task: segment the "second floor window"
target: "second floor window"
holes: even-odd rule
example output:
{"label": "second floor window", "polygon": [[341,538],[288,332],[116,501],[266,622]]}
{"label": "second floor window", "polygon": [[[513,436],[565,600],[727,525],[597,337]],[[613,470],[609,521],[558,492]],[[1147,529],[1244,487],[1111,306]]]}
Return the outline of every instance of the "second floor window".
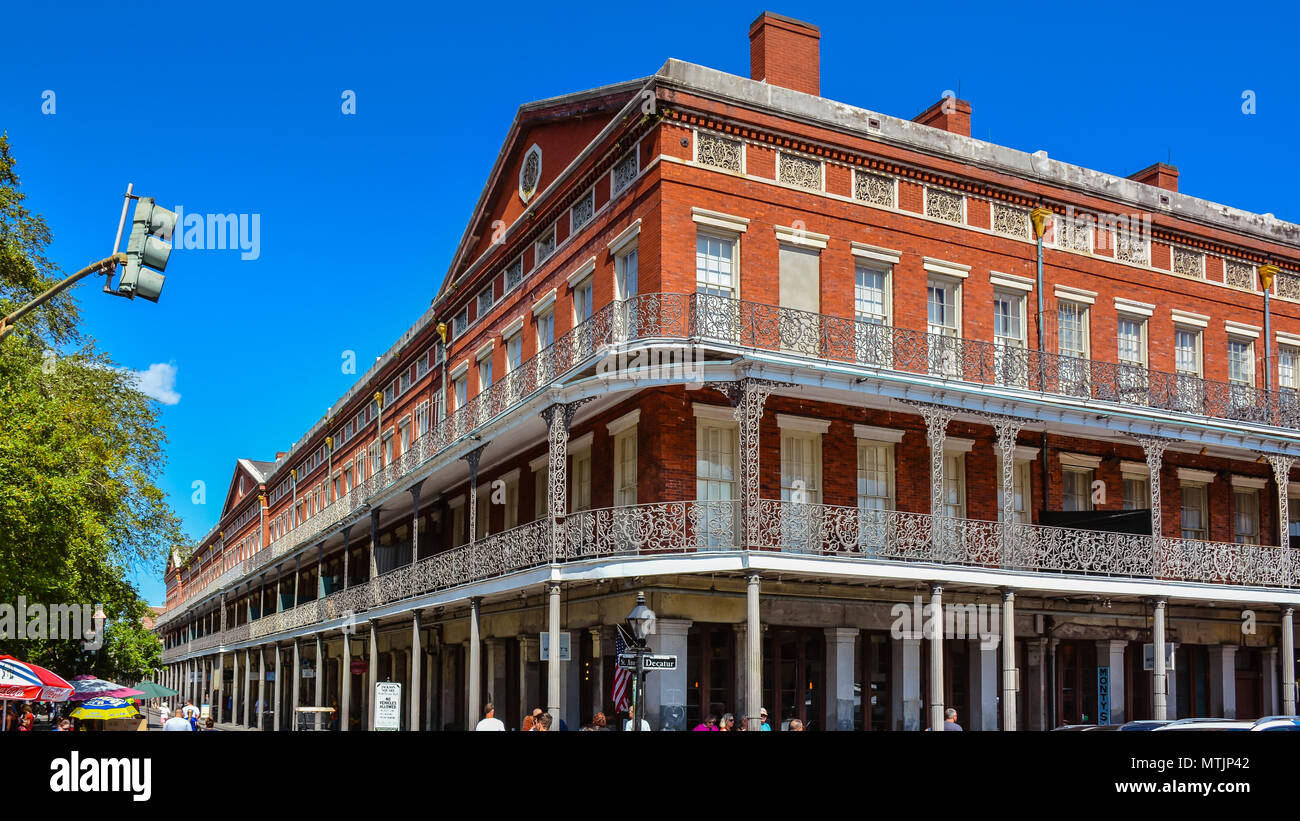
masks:
{"label": "second floor window", "polygon": [[614,502],[616,506],[637,505],[637,485],[638,479],[637,456],[637,428],[634,426],[616,436],[614,444],[615,456],[615,475],[614,479],[615,489]]}
{"label": "second floor window", "polygon": [[1229,339],[1228,348],[1229,382],[1241,385],[1254,385],[1254,369],[1253,344],[1249,341],[1238,339]]}
{"label": "second floor window", "polygon": [[479,379],[479,387],[480,393],[487,391],[493,385],[493,373],[492,358],[490,354],[478,361]]}
{"label": "second floor window", "polygon": [[574,316],[575,324],[580,324],[591,318],[594,312],[593,287],[593,281],[590,277],[578,284],[574,289]]}
{"label": "second floor window", "polygon": [[1234,532],[1235,542],[1239,544],[1259,544],[1260,539],[1259,512],[1259,495],[1255,489],[1234,489]]}
{"label": "second floor window", "polygon": [[1145,367],[1146,360],[1145,339],[1145,322],[1135,318],[1120,316],[1117,323],[1118,349],[1118,360],[1120,364],[1137,367]]}
{"label": "second floor window", "polygon": [[994,296],[994,335],[995,343],[1001,346],[1016,348],[1024,348],[1024,297],[997,291]]}
{"label": "second floor window", "polygon": [[866,266],[858,265],[855,272],[855,317],[857,321],[875,325],[888,325],[887,298],[887,286],[888,272]]}
{"label": "second floor window", "polygon": [[462,376],[453,382],[454,404],[453,410],[458,410],[464,407],[467,401],[467,376]]}
{"label": "second floor window", "polygon": [[1062,356],[1081,359],[1089,359],[1088,338],[1087,306],[1072,302],[1059,302],[1058,307],[1058,353]]}
{"label": "second floor window", "polygon": [[1063,511],[1088,511],[1093,509],[1091,497],[1091,489],[1094,473],[1091,469],[1071,468],[1065,468],[1062,475],[1063,483]]}
{"label": "second floor window", "polygon": [[516,333],[505,341],[506,357],[506,370],[507,374],[511,373],[518,369],[522,363],[522,333]]}
{"label": "second floor window", "polygon": [[1200,331],[1182,328],[1177,328],[1175,332],[1175,360],[1176,370],[1180,374],[1200,377],[1201,373],[1201,336]]}
{"label": "second floor window", "polygon": [[1149,487],[1149,479],[1138,475],[1125,473],[1123,477],[1123,510],[1141,510],[1150,508]]}
{"label": "second floor window", "polygon": [[1183,539],[1208,540],[1208,514],[1206,485],[1197,483],[1182,483],[1182,494],[1181,532]]}
{"label": "second floor window", "polygon": [[537,347],[539,352],[546,350],[554,343],[554,315],[552,310],[537,316],[536,322],[537,336]]}
{"label": "second floor window", "polygon": [[782,501],[803,504],[820,504],[821,443],[819,434],[784,431],[781,437]]}
{"label": "second floor window", "polygon": [[860,512],[893,510],[893,449],[891,445],[859,440],[858,445],[857,472],[857,492],[858,508]]}
{"label": "second floor window", "polygon": [[1280,388],[1285,391],[1295,391],[1300,388],[1300,350],[1293,346],[1281,345],[1278,349],[1278,383]]}
{"label": "second floor window", "polygon": [[697,238],[697,253],[696,257],[697,277],[697,291],[701,293],[730,298],[735,296],[736,287],[734,266],[735,240],[703,233],[698,233]]}

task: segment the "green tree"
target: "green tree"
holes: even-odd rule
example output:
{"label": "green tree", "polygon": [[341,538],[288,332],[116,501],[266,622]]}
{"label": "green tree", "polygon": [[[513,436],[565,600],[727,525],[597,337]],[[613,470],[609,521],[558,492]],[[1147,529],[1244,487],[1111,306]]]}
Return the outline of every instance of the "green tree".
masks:
{"label": "green tree", "polygon": [[[134,377],[95,347],[95,341],[78,328],[79,310],[72,292],[65,292],[20,321],[15,331],[0,344],[0,602],[15,604],[20,594],[30,603],[102,603],[115,636],[132,636],[149,610],[127,577],[132,570],[161,574],[168,550],[182,538],[177,520],[155,482],[163,467],[165,438],[153,402],[135,388]],[[57,282],[63,275],[46,254],[52,234],[42,218],[25,207],[7,135],[0,135],[0,313],[6,314]],[[11,640],[0,637],[0,649],[69,676],[88,671],[126,679],[141,671],[141,663],[157,664],[156,655],[141,650],[139,635],[108,642],[96,657],[86,654],[78,640]],[[122,653],[120,668],[113,653]]]}

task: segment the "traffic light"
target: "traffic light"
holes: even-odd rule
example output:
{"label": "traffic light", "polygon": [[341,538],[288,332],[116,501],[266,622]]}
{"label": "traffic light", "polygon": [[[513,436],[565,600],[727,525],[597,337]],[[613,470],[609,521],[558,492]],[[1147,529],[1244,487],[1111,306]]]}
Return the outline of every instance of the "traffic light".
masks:
{"label": "traffic light", "polygon": [[157,205],[152,197],[140,197],[137,201],[132,228],[126,251],[127,261],[117,289],[118,294],[131,298],[138,296],[157,303],[165,278],[160,272],[165,270],[172,248],[163,238],[170,239],[177,225],[177,214]]}

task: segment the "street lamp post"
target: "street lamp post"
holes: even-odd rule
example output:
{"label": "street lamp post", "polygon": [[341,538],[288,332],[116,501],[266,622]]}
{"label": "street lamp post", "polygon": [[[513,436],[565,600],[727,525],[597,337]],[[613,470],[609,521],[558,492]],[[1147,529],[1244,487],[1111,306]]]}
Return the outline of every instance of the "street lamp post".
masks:
{"label": "street lamp post", "polygon": [[634,648],[635,662],[632,705],[633,703],[632,731],[640,731],[640,723],[644,719],[639,711],[644,657],[647,651],[646,640],[654,631],[656,615],[647,605],[644,593],[638,592],[636,605],[626,619],[634,640]]}

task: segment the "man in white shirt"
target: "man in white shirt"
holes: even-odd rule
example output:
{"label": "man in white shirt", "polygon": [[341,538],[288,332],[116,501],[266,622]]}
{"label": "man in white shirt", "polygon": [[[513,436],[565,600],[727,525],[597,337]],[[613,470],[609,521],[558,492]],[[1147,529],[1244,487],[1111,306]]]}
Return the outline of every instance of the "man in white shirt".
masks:
{"label": "man in white shirt", "polygon": [[162,727],[163,731],[193,731],[193,728],[188,720],[179,715],[174,715],[167,720]]}
{"label": "man in white shirt", "polygon": [[181,711],[182,717],[186,719],[195,718],[199,718],[199,710],[191,703],[193,702],[187,700],[185,705]]}
{"label": "man in white shirt", "polygon": [[490,702],[485,705],[484,712],[484,718],[475,726],[475,731],[505,731],[505,727],[502,721],[494,717],[494,705]]}
{"label": "man in white shirt", "polygon": [[[629,719],[624,721],[624,731],[632,731],[635,718],[635,708],[630,706],[628,710],[629,715]],[[645,719],[641,719],[639,727],[637,731],[647,732],[651,731],[651,727]]]}

